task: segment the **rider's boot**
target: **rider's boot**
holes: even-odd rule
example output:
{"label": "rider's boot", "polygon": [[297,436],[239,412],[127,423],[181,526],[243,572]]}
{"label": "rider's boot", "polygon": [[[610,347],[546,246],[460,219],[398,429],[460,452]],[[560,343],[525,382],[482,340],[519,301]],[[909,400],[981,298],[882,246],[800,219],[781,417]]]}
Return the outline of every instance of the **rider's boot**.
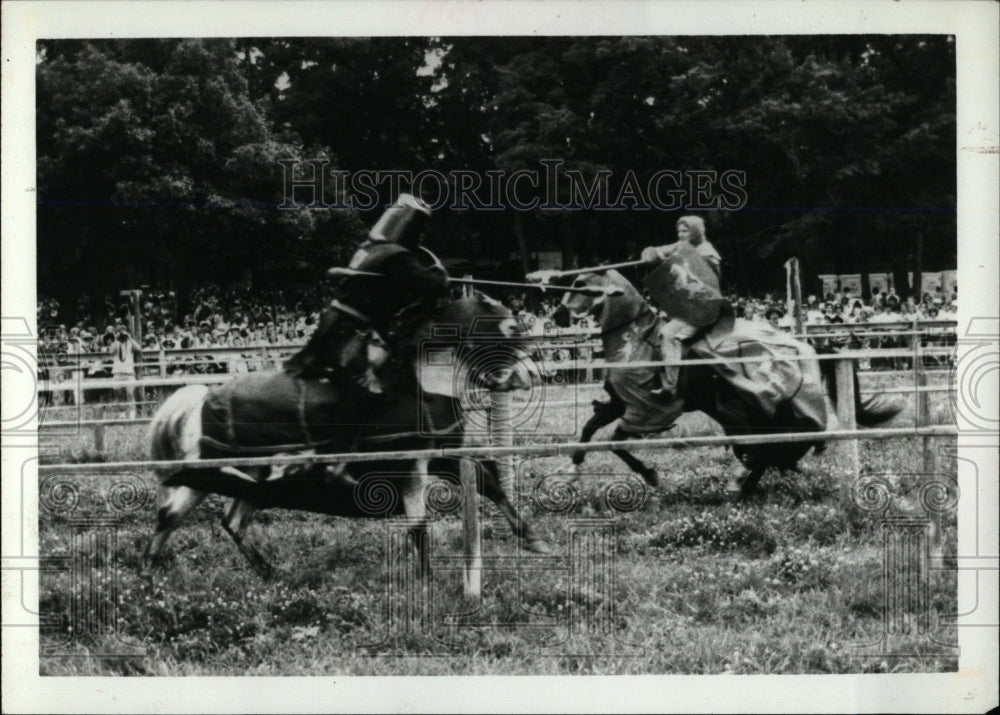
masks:
{"label": "rider's boot", "polygon": [[660,386],[651,390],[650,389],[650,394],[665,401],[670,401],[673,397],[673,391],[666,383],[665,377],[664,373],[658,373],[658,377],[660,378]]}
{"label": "rider's boot", "polygon": [[318,463],[287,466],[279,475],[270,477],[268,481],[278,478],[282,478],[322,480],[327,487],[353,488],[357,484],[357,480],[348,472],[346,463],[339,462],[335,464]]}
{"label": "rider's boot", "polygon": [[[361,370],[355,370],[343,385],[343,393],[334,413],[333,422],[341,427],[334,444],[327,450],[333,453],[346,453],[358,451],[360,434],[369,415],[391,400],[392,396],[378,376],[373,365],[367,362]],[[328,486],[353,489],[358,483],[343,461],[325,466],[324,478]]]}
{"label": "rider's boot", "polygon": [[[310,479],[321,480],[330,487],[352,488],[358,483],[349,472],[345,462],[328,463],[318,462],[317,463],[296,465],[286,467],[281,475],[282,478]],[[356,450],[355,439],[337,439],[334,444],[326,446],[320,454],[338,454],[351,452]]]}
{"label": "rider's boot", "polygon": [[652,389],[649,393],[665,402],[668,402],[676,397],[677,391],[677,386],[680,368],[676,366],[666,366],[660,374],[659,372],[660,387]]}
{"label": "rider's boot", "polygon": [[[366,375],[362,373],[351,378],[341,375],[341,394],[330,418],[331,440],[324,445],[317,455],[328,454],[334,455],[357,451],[358,435],[360,428],[359,420],[363,421],[366,405],[371,401],[365,399],[368,392],[362,382]],[[357,485],[357,480],[349,473],[346,462],[338,461],[331,463],[320,462],[287,468],[283,476],[287,477],[322,480],[328,487],[336,487],[350,489]]]}
{"label": "rider's boot", "polygon": [[[345,389],[335,410],[334,421],[339,427],[337,438],[328,450],[332,453],[348,453],[358,451],[359,435],[365,416],[370,409],[373,402],[378,397],[377,393],[372,393],[368,387],[366,373]],[[352,489],[359,483],[350,473],[345,462],[324,465],[324,480],[328,486]]]}
{"label": "rider's boot", "polygon": [[[680,365],[665,365],[659,374],[660,382],[660,387],[650,390],[652,395],[665,401],[671,400],[676,396]],[[666,362],[679,361],[683,355],[683,345],[681,341],[672,336],[663,335],[661,346],[661,358]]]}

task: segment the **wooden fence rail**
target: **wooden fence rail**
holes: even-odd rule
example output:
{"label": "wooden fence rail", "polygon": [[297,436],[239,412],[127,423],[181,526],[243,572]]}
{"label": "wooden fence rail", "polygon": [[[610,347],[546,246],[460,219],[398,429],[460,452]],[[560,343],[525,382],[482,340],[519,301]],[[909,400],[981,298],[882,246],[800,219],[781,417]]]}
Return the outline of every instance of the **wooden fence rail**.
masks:
{"label": "wooden fence rail", "polygon": [[[512,460],[517,457],[570,455],[576,451],[590,452],[620,449],[680,449],[700,447],[769,444],[788,442],[840,442],[838,450],[846,462],[849,474],[857,478],[860,472],[858,440],[874,440],[923,437],[924,470],[934,469],[934,438],[957,436],[957,427],[950,425],[930,425],[929,391],[943,389],[928,384],[921,360],[928,350],[917,345],[914,350],[876,351],[853,351],[816,357],[837,360],[836,377],[839,429],[820,432],[679,437],[603,442],[514,445],[509,416],[511,408],[510,393],[494,393],[491,397],[490,444],[479,446],[451,446],[434,449],[313,455],[287,455],[264,457],[238,457],[211,460],[141,461],[38,465],[41,475],[95,475],[190,468],[283,466],[297,464],[360,463],[387,460],[460,458],[463,462],[461,481],[465,503],[463,514],[465,541],[465,590],[473,598],[481,597],[481,556],[475,471],[468,463],[469,459],[489,457],[499,460],[505,488],[509,490],[514,467]],[[913,427],[857,430],[854,418],[854,360],[869,356],[882,357],[888,352],[914,358],[917,383],[906,391],[913,391],[917,400],[917,424]],[[45,428],[94,425],[95,445],[103,452],[105,427],[115,425],[138,424],[146,420],[126,419],[104,419],[48,424]],[[727,360],[649,361],[647,365],[686,364],[731,364],[735,362],[758,362],[770,356]],[[219,376],[186,376],[182,378],[162,378],[154,382],[159,385],[202,383],[209,381],[189,379]],[[105,386],[121,387],[127,384],[150,386],[149,381],[118,381]],[[605,367],[637,367],[637,363],[605,363]],[[813,356],[786,356],[790,359],[813,359]]]}

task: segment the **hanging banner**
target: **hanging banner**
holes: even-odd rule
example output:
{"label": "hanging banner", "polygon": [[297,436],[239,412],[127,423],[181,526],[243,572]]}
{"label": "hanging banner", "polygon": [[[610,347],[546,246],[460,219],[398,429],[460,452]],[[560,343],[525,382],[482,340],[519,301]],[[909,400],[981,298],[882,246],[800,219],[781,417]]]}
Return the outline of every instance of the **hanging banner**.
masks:
{"label": "hanging banner", "polygon": [[852,298],[857,298],[861,296],[861,274],[843,274],[839,276],[840,283],[842,290]]}
{"label": "hanging banner", "polygon": [[821,274],[817,277],[822,281],[822,296],[825,301],[827,295],[836,293],[838,289],[838,283],[837,276],[832,274]]}
{"label": "hanging banner", "polygon": [[870,288],[873,294],[877,288],[880,294],[885,294],[891,284],[891,274],[887,273],[869,273],[869,280]]}
{"label": "hanging banner", "polygon": [[957,270],[946,270],[941,272],[942,290],[945,295],[949,297],[954,293],[957,285]]}
{"label": "hanging banner", "polygon": [[939,294],[937,289],[941,287],[941,274],[938,272],[922,272],[922,281],[921,292],[929,294],[933,297]]}

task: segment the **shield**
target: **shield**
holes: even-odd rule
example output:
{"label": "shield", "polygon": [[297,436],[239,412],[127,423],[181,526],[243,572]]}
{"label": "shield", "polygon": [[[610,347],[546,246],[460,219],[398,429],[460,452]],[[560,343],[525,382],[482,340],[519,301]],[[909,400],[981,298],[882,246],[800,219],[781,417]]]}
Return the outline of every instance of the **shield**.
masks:
{"label": "shield", "polygon": [[677,248],[655,269],[647,275],[643,282],[653,300],[673,318],[679,318],[692,325],[702,327],[712,324],[718,317],[724,302],[716,275],[709,263],[689,243],[677,244]]}

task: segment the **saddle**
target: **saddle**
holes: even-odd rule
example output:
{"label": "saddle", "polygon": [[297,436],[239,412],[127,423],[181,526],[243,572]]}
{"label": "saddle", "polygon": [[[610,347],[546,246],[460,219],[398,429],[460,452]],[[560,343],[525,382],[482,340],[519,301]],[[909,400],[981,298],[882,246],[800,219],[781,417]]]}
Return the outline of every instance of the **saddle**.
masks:
{"label": "saddle", "polygon": [[338,433],[348,426],[336,423],[335,411],[339,400],[344,396],[341,389],[328,380],[297,378],[282,372],[272,373],[251,373],[234,379],[211,390],[206,397],[202,407],[202,446],[223,454],[249,455],[308,449],[321,451],[323,447],[333,442]]}

